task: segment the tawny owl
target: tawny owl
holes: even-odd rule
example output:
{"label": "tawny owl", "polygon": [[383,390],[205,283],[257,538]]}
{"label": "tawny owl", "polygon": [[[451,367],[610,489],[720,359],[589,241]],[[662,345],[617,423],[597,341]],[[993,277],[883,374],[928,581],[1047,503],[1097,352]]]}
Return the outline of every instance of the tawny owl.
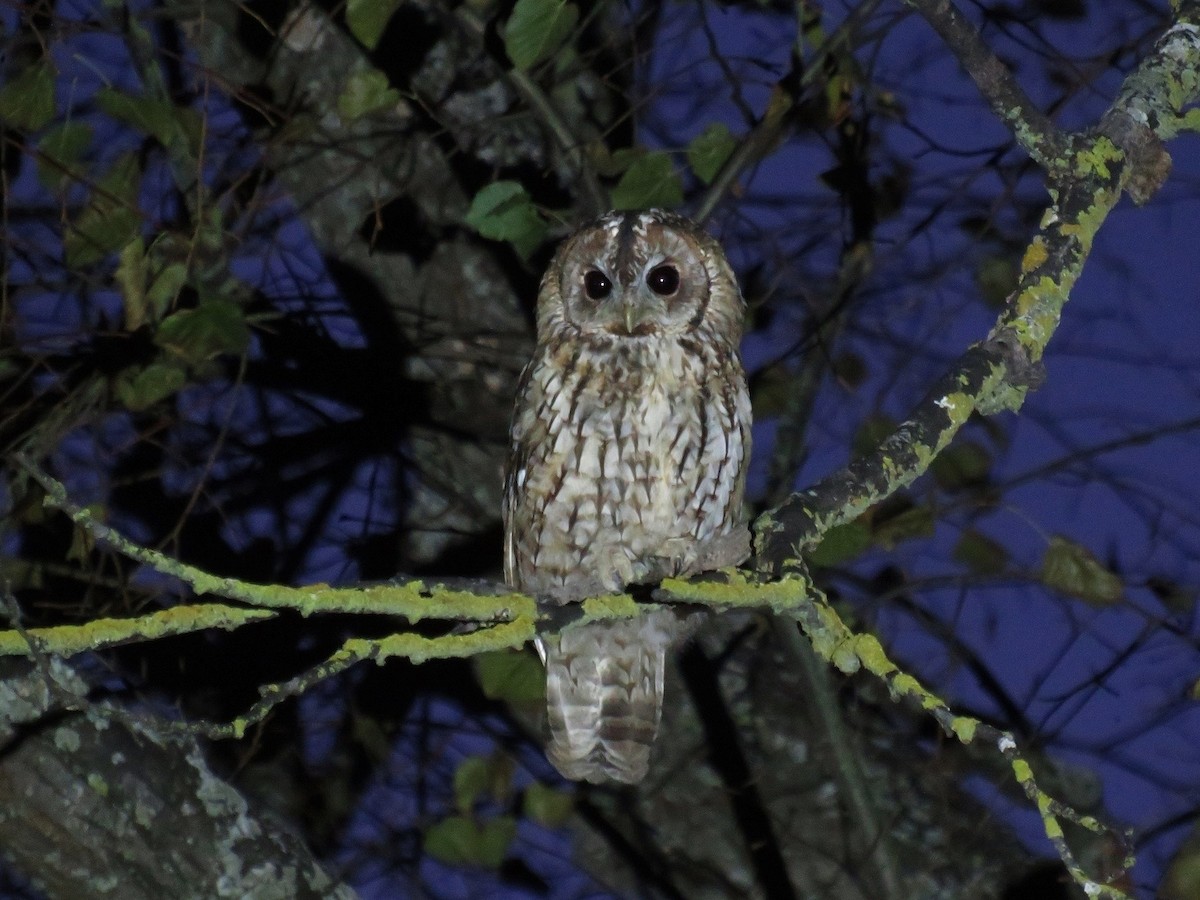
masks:
{"label": "tawny owl", "polygon": [[[513,587],[563,603],[742,561],[748,551],[748,534],[742,518],[745,472],[750,446],[751,409],[739,350],[745,308],[733,274],[719,244],[686,218],[653,209],[642,213],[611,213],[579,229],[561,245],[541,284],[537,304],[537,350],[522,376],[513,418],[504,505],[506,581]],[[661,715],[665,656],[684,630],[679,617],[667,610],[620,622],[596,622],[569,629],[540,647],[546,663],[550,761],[569,779],[638,781],[644,776]]]}

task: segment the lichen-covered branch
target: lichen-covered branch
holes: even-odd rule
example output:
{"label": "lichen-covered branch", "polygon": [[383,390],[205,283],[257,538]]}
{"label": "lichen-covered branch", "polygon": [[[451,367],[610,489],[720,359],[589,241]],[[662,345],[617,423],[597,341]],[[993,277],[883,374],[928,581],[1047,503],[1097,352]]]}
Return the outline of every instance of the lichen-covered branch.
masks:
{"label": "lichen-covered branch", "polygon": [[[25,632],[14,630],[0,630],[0,656],[21,656],[35,650],[47,650],[63,657],[117,646],[134,641],[152,640],[210,629],[233,630],[246,623],[272,618],[276,614],[270,610],[237,608],[218,604],[176,606],[133,618],[123,619],[105,617],[91,620],[83,624],[32,628]],[[30,639],[38,646],[30,647]]]}
{"label": "lichen-covered branch", "polygon": [[1034,104],[1022,89],[1006,66],[989,48],[975,27],[964,17],[950,0],[904,0],[908,5],[920,13],[943,40],[975,83],[995,114],[1009,127],[1017,142],[1043,168],[1049,170],[1060,164],[1065,145],[1065,138],[1059,130]]}
{"label": "lichen-covered branch", "polygon": [[[51,897],[117,896],[139,900],[175,896],[217,895],[245,897],[355,898],[355,891],[328,876],[299,837],[270,815],[260,815],[250,802],[210,768],[194,739],[165,735],[150,723],[123,716],[115,720],[101,703],[79,712],[64,713],[55,690],[83,692],[82,682],[60,661],[50,661],[57,687],[47,684],[45,674],[24,661],[0,660],[0,744],[5,758],[0,770],[0,842],[6,861],[31,876],[38,890]],[[37,721],[38,727],[19,727]]]}
{"label": "lichen-covered branch", "polygon": [[98,520],[90,511],[70,501],[62,484],[45,473],[25,456],[16,455],[17,464],[46,491],[45,504],[64,512],[78,525],[127,556],[188,584],[197,594],[210,594],[267,609],[291,609],[305,616],[323,613],[358,613],[400,616],[414,623],[428,618],[489,623],[497,621],[526,622],[533,638],[533,624],[538,615],[534,599],[493,586],[484,589],[474,583],[470,589],[417,579],[397,579],[388,583],[343,589],[322,584],[299,587],[254,584],[236,579],[219,577],[132,541]]}
{"label": "lichen-covered branch", "polygon": [[[846,675],[865,670],[886,684],[893,699],[911,702],[932,716],[947,735],[965,744],[984,742],[994,745],[1010,763],[1015,780],[1037,808],[1046,834],[1074,879],[1088,892],[1088,896],[1124,900],[1123,892],[1099,882],[1081,868],[1065,840],[1062,822],[1070,822],[1096,834],[1109,834],[1124,851],[1123,870],[1133,865],[1126,835],[1089,816],[1083,816],[1051,797],[1038,784],[1031,766],[1019,750],[1013,736],[975,718],[955,714],[944,700],[896,666],[874,635],[850,630],[801,568],[769,583],[758,586],[768,606],[796,620],[817,653]],[[739,585],[686,582],[677,580],[663,583],[663,599],[734,607]]]}
{"label": "lichen-covered branch", "polygon": [[[714,608],[767,607],[798,622],[818,655],[846,673],[866,670],[886,684],[893,695],[917,704],[960,742],[990,742],[1010,761],[1015,778],[1039,810],[1046,833],[1079,884],[1092,896],[1121,897],[1083,872],[1064,841],[1062,823],[1067,820],[1093,831],[1105,831],[1099,823],[1060,806],[1041,789],[1010,735],[969,717],[956,716],[941,699],[894,665],[875,636],[851,632],[804,572],[804,556],[830,528],[853,519],[921,475],[972,415],[1017,409],[1041,377],[1040,362],[1101,226],[1125,190],[1140,202],[1150,196],[1166,176],[1170,163],[1162,142],[1189,125],[1189,108],[1200,90],[1200,0],[1179,3],[1179,23],[1164,35],[1153,54],[1128,78],[1112,108],[1090,132],[1063,137],[1035,110],[975,33],[946,0],[908,0],[938,28],[1020,143],[1046,168],[1051,204],[1023,257],[1020,283],[988,336],[971,348],[915,408],[906,421],[876,450],[767,513],[756,523],[756,575],[727,570],[720,578],[665,581],[654,595],[657,601],[703,604]],[[182,606],[127,620],[101,620],[83,625],[0,631],[0,654],[50,659],[126,642],[215,627],[232,627],[288,609],[310,616],[324,613],[390,615],[411,624],[423,620],[472,623],[475,629],[430,636],[404,628],[384,637],[349,637],[326,659],[291,679],[263,687],[261,699],[232,723],[185,723],[181,729],[215,737],[238,737],[278,704],[361,662],[473,655],[487,650],[520,646],[541,632],[561,628],[570,614],[585,619],[636,615],[641,608],[625,595],[596,598],[566,610],[555,610],[498,586],[402,579],[386,584],[357,587],[255,585],[213,575],[131,542],[70,501],[63,488],[25,457],[17,461],[47,492],[47,503],[67,513],[75,523],[131,558],[183,581],[197,592],[235,602]],[[763,121],[777,135],[786,108],[769,110]],[[86,715],[104,712],[85,704]],[[744,152],[760,152],[749,142]]]}
{"label": "lichen-covered branch", "polygon": [[[968,717],[955,716],[942,700],[893,664],[874,635],[851,632],[803,572],[803,561],[791,560],[784,577],[762,584],[743,572],[725,572],[723,580],[665,580],[654,597],[661,601],[699,603],[720,609],[765,605],[799,622],[815,651],[845,674],[865,669],[885,682],[895,697],[909,699],[931,714],[947,732],[965,743],[990,735],[1012,764],[1014,775],[1041,813],[1047,835],[1078,882],[1096,886],[1092,895],[1119,898],[1122,894],[1090,880],[1077,864],[1064,840],[1061,823],[1064,819],[1095,831],[1105,831],[1104,826],[1059,804],[1037,785],[1030,766],[1017,752],[1013,738]],[[534,636],[539,615],[535,611],[503,621],[502,610],[496,610],[497,597],[452,590],[492,605],[492,623],[472,632],[433,638],[402,632],[378,638],[350,638],[328,659],[289,681],[260,688],[262,697],[249,711],[229,722],[155,723],[159,729],[220,738],[239,738],[275,706],[360,662],[402,656],[416,662],[435,657],[468,656],[489,650],[519,647]],[[47,491],[46,502],[67,512],[79,525],[128,554],[201,589],[253,603],[263,590],[270,605],[302,608],[310,614],[317,611],[347,611],[347,605],[326,606],[330,596],[349,601],[355,611],[371,612],[366,599],[389,586],[337,589],[321,585],[297,589],[249,585],[233,579],[221,579],[130,542],[66,500],[63,487],[23,458],[21,464]],[[638,609],[628,595],[594,598],[575,608],[587,619],[631,615]],[[46,629],[46,639],[36,638],[36,653],[56,654],[54,629]],[[18,628],[15,633],[22,652],[28,652],[33,637]],[[533,605],[532,598],[508,595],[520,604]]]}
{"label": "lichen-covered branch", "polygon": [[[974,411],[989,402],[1017,405],[1037,376],[1013,356],[1015,342],[1001,334],[970,349],[960,360],[955,370],[943,378],[909,416],[875,451],[859,458],[807,490],[791,495],[784,503],[762,515],[754,524],[756,559],[760,572],[778,574],[815,546],[829,529],[849,521],[917,478],[950,441]],[[1023,384],[1017,385],[1012,374],[1025,368]]]}
{"label": "lichen-covered branch", "polygon": [[1200,2],[1180,3],[1180,23],[1169,29],[1146,60],[1128,77],[1116,103],[1093,132],[1072,136],[1047,178],[1052,202],[1023,257],[1020,282],[986,340],[970,348],[881,447],[764,514],[755,525],[757,561],[760,571],[778,572],[818,543],[828,529],[851,520],[920,476],[973,413],[990,414],[1020,407],[1028,390],[1042,380],[1040,361],[1090,251],[1094,237],[1125,190],[1133,190],[1143,199],[1164,172],[1159,139],[1177,132],[1185,106],[1194,103],[1200,90]]}

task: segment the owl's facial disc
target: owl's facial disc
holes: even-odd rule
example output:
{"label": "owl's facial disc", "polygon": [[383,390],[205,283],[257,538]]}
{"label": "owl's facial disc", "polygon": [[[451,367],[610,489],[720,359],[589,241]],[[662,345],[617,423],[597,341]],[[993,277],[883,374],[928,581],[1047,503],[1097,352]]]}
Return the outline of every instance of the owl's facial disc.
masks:
{"label": "owl's facial disc", "polygon": [[[569,323],[577,332],[608,338],[641,340],[686,335],[696,330],[706,319],[714,292],[713,278],[728,274],[721,269],[706,241],[712,242],[682,219],[657,211],[638,213],[612,213],[579,230],[561,248],[548,276],[556,278],[555,289],[539,296],[539,328],[552,328],[555,321]],[[730,296],[735,304],[739,298],[734,291]]]}
{"label": "owl's facial disc", "polygon": [[661,325],[669,320],[669,311],[680,290],[682,281],[678,265],[671,259],[659,256],[650,259],[648,263],[635,267],[610,267],[617,270],[616,278],[610,277],[600,263],[589,268],[582,273],[582,293],[595,307],[594,317],[604,330],[617,336],[642,336],[658,332]]}

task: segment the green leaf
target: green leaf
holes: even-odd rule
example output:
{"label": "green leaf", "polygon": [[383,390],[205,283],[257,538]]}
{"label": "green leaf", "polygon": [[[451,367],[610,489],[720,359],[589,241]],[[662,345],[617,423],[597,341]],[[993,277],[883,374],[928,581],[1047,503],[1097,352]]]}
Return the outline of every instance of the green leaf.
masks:
{"label": "green leaf", "polygon": [[[80,526],[75,526],[72,531],[72,540],[66,552],[66,560],[71,561],[85,562],[92,551],[95,547],[96,539],[92,532]],[[96,521],[103,522],[106,518],[104,507],[97,502],[84,507],[84,511]]]}
{"label": "green leaf", "polygon": [[82,158],[90,146],[93,132],[87,124],[76,122],[66,122],[50,128],[38,142],[40,156],[37,162],[39,179],[51,190],[58,190],[72,177],[69,173]]}
{"label": "green leaf", "polygon": [[488,821],[481,826],[465,816],[451,816],[431,826],[426,832],[424,849],[432,856],[446,863],[462,865],[477,865],[492,868],[498,867],[503,861],[516,832],[516,822],[512,817],[502,816]]}
{"label": "green leaf", "polygon": [[953,557],[974,572],[985,575],[997,575],[1004,571],[1008,563],[1008,553],[1003,545],[979,531],[974,529],[967,529],[960,537],[953,551]]}
{"label": "green leaf", "polygon": [[338,114],[346,122],[351,122],[380,110],[395,106],[401,99],[399,93],[390,86],[386,75],[377,69],[371,68],[354,74],[348,79],[337,101]]}
{"label": "green leaf", "polygon": [[491,778],[489,759],[481,756],[472,756],[464,760],[455,771],[454,780],[454,791],[457,810],[465,814],[470,812],[479,796],[487,789]]}
{"label": "green leaf", "polygon": [[545,672],[539,661],[529,653],[521,651],[495,651],[474,656],[476,673],[485,694],[488,698],[517,702],[541,701],[545,695]]}
{"label": "green leaf", "polygon": [[575,26],[579,13],[575,5],[564,0],[518,0],[504,28],[504,41],[507,54],[518,70],[524,70],[549,57],[560,47]]}
{"label": "green leaf", "polygon": [[986,257],[979,262],[975,272],[975,282],[986,305],[996,309],[1002,307],[1010,294],[1016,289],[1020,273],[1018,261],[1011,253]]}
{"label": "green leaf", "polygon": [[479,857],[480,831],[472,820],[462,816],[451,816],[433,824],[425,833],[424,850],[431,856],[446,863],[462,865],[476,862]]}
{"label": "green leaf", "polygon": [[681,204],[683,197],[682,183],[674,169],[670,156],[662,152],[644,154],[628,168],[612,192],[612,203],[615,209],[641,209],[654,207],[671,208]]}
{"label": "green leaf", "polygon": [[118,265],[114,274],[114,279],[120,288],[123,298],[125,330],[134,331],[146,321],[146,296],[147,262],[144,243],[140,237],[134,237],[120,252]]}
{"label": "green leaf", "polygon": [[528,258],[545,239],[547,226],[522,185],[514,181],[500,181],[486,186],[476,194],[466,216],[466,222],[484,237],[495,240],[509,241],[522,258]]}
{"label": "green leaf", "polygon": [[207,301],[193,309],[182,310],[172,314],[162,321],[155,336],[155,343],[173,352],[189,364],[195,365],[224,353],[243,353],[248,345],[250,334],[242,309],[233,302],[221,300]]}
{"label": "green leaf", "polygon": [[538,782],[533,782],[525,791],[523,801],[523,809],[525,816],[538,823],[553,828],[562,825],[573,812],[574,800],[571,795]]}
{"label": "green leaf", "polygon": [[898,423],[893,419],[883,414],[874,414],[865,419],[859,426],[852,439],[852,451],[855,457],[864,456],[874,451],[896,430]]}
{"label": "green leaf", "polygon": [[137,203],[140,173],[136,158],[131,154],[125,154],[117,160],[109,171],[100,181],[90,201],[79,214],[64,236],[64,253],[67,266],[72,269],[90,264],[102,259],[109,253],[125,247],[136,234],[141,221]]}
{"label": "green leaf", "polygon": [[942,452],[931,462],[930,469],[939,486],[948,491],[953,491],[986,483],[992,464],[991,454],[981,445],[971,441],[965,441],[953,445]]}
{"label": "green leaf", "polygon": [[780,415],[791,407],[791,400],[797,389],[797,378],[784,363],[774,363],[752,376],[750,386],[752,406],[757,418],[762,419]]}
{"label": "green leaf", "polygon": [[171,146],[178,133],[174,104],[168,101],[132,95],[110,88],[100,88],[96,95],[97,105],[111,116],[154,138],[164,146]]}
{"label": "green leaf", "polygon": [[597,139],[586,144],[584,148],[588,162],[598,175],[606,177],[614,177],[624,171],[641,154],[629,148],[622,148],[616,151],[612,151],[602,142]]}
{"label": "green leaf", "polygon": [[1120,578],[1109,570],[1085,547],[1061,536],[1053,536],[1043,559],[1041,576],[1047,586],[1095,605],[1112,605],[1123,597],[1123,584]]}
{"label": "green leaf", "polygon": [[927,504],[911,507],[875,525],[872,537],[876,543],[890,550],[900,542],[933,536],[935,528],[935,520],[933,510]]}
{"label": "green leaf", "polygon": [[155,362],[143,368],[137,367],[125,370],[118,375],[114,385],[114,392],[119,402],[128,409],[135,412],[144,410],[179,391],[186,384],[186,374],[183,368],[171,362]]}
{"label": "green leaf", "polygon": [[832,362],[833,373],[842,384],[852,390],[858,388],[865,380],[868,374],[867,364],[862,357],[853,352],[848,351],[838,355]]}
{"label": "green leaf", "polygon": [[[127,331],[134,331],[145,323],[159,321],[176,298],[187,280],[187,268],[183,262],[161,263],[161,250],[166,244],[160,235],[153,246],[160,251],[147,253],[141,237],[135,237],[121,251],[114,279],[121,288],[124,301],[124,324]],[[161,267],[152,274],[151,270],[157,259]]]}
{"label": "green leaf", "polygon": [[55,73],[47,60],[42,60],[30,66],[0,90],[0,120],[14,129],[25,131],[36,131],[48,123],[55,115]]}
{"label": "green leaf", "polygon": [[156,321],[160,319],[175,301],[187,280],[187,268],[184,262],[170,262],[155,274],[146,290],[145,303],[147,316]]}
{"label": "green leaf", "polygon": [[345,13],[347,25],[352,34],[369,50],[374,50],[388,23],[394,13],[400,6],[402,0],[348,0]]}
{"label": "green leaf", "polygon": [[722,123],[712,123],[688,145],[687,159],[696,176],[705,184],[710,184],[720,169],[733,153],[737,142],[727,126]]}
{"label": "green leaf", "polygon": [[510,816],[499,816],[484,823],[481,830],[479,849],[479,864],[491,868],[498,868],[504,860],[516,834],[516,821]]}
{"label": "green leaf", "polygon": [[871,542],[871,531],[867,524],[860,520],[855,520],[835,527],[826,532],[821,542],[808,556],[808,561],[815,566],[833,566],[857,557],[868,548]]}

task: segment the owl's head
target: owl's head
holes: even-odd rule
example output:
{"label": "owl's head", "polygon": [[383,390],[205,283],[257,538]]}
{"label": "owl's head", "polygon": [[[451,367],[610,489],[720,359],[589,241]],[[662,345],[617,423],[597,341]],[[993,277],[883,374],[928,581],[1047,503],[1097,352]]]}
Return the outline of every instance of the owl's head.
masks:
{"label": "owl's head", "polygon": [[742,332],[744,305],[731,269],[717,241],[686,218],[660,210],[638,212],[611,212],[581,227],[562,243],[542,282],[537,307],[538,331],[541,338],[566,328],[583,335],[635,339],[650,336],[683,336],[692,331],[729,340],[736,346]]}

